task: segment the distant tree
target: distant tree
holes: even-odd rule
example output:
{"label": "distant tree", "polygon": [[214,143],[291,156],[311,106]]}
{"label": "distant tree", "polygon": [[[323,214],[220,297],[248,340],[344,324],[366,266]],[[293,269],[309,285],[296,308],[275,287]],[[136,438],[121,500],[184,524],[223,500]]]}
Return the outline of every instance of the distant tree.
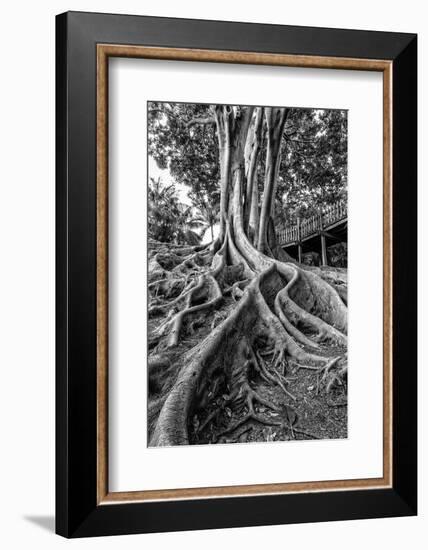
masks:
{"label": "distant tree", "polygon": [[187,185],[188,194],[193,203],[202,213],[211,212],[213,220],[219,211],[219,153],[214,120],[210,114],[210,106],[201,104],[190,104],[150,102],[148,106],[148,152],[155,160],[160,168],[167,168],[176,183]]}
{"label": "distant tree", "polygon": [[204,232],[209,229],[210,233],[211,241],[214,241],[214,226],[218,223],[219,219],[219,214],[218,201],[214,202],[214,201],[205,200],[200,197],[193,199],[193,203],[196,208],[196,221],[200,223],[204,228]]}
{"label": "distant tree", "polygon": [[158,241],[167,242],[172,242],[175,235],[175,211],[177,208],[177,200],[175,187],[172,185],[166,185],[162,184],[161,179],[150,178],[148,189],[148,233],[150,237]]}
{"label": "distant tree", "polygon": [[201,241],[201,235],[197,231],[203,227],[203,221],[199,219],[193,207],[178,203],[177,207],[177,211],[175,214],[175,242],[181,244],[198,245]]}
{"label": "distant tree", "polygon": [[178,244],[184,244],[195,245],[199,243],[201,239],[199,234],[194,230],[201,228],[202,224],[195,216],[192,207],[180,203],[175,186],[172,184],[163,184],[160,178],[156,179],[150,178],[149,182],[148,197],[148,231],[149,237],[157,241]]}

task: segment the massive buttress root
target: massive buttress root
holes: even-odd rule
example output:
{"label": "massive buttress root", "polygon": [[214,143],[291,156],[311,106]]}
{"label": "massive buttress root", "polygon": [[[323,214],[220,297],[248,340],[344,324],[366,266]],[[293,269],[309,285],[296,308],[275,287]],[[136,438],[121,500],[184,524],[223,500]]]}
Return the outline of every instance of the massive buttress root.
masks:
{"label": "massive buttress root", "polygon": [[[253,248],[242,231],[239,220],[232,225],[226,224],[224,241],[205,247],[178,247],[153,243],[149,265],[150,295],[149,313],[152,324],[149,334],[149,388],[153,389],[149,407],[149,445],[154,446],[182,445],[193,442],[213,424],[220,426],[212,442],[219,441],[245,428],[246,423],[259,423],[268,426],[282,426],[294,435],[300,431],[295,425],[295,398],[288,387],[287,373],[289,369],[305,369],[316,373],[324,392],[346,382],[346,352],[347,308],[332,281],[339,278],[332,269],[327,277],[291,262],[286,263],[270,258]],[[282,404],[269,403],[257,390],[254,380],[275,386],[283,396]],[[228,425],[221,424],[229,417]]]}

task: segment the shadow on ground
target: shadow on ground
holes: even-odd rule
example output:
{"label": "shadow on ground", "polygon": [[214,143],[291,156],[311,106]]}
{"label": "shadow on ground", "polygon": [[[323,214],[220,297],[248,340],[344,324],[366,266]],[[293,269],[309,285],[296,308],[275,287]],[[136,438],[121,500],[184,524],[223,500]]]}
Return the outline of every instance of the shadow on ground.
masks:
{"label": "shadow on ground", "polygon": [[28,515],[30,516],[24,516],[23,520],[24,519],[32,523],[43,529],[53,533],[55,530],[55,520],[54,516],[47,515],[45,516]]}

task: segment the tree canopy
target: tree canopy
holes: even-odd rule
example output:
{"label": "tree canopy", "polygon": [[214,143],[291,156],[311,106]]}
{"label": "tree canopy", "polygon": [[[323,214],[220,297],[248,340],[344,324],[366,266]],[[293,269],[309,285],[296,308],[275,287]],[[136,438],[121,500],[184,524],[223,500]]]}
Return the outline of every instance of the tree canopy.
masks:
{"label": "tree canopy", "polygon": [[[333,110],[289,108],[280,143],[281,152],[274,197],[274,220],[277,227],[292,223],[299,217],[304,219],[334,201],[346,198],[347,180],[347,111]],[[218,218],[220,203],[220,166],[217,130],[213,111],[216,107],[206,104],[198,104],[150,102],[148,106],[148,151],[160,168],[167,168],[175,182],[186,185],[189,198],[194,206],[196,217],[205,219],[207,227],[213,228]],[[260,127],[260,150],[256,178],[258,188],[259,206],[263,193],[266,164],[267,123],[263,118]]]}
{"label": "tree canopy", "polygon": [[186,185],[188,189],[188,195],[194,206],[204,213],[214,211],[213,222],[218,211],[220,193],[218,184],[219,180],[219,157],[214,120],[206,124],[189,123],[196,120],[205,120],[209,115],[209,106],[198,104],[164,103],[151,102],[148,106],[148,152],[155,160],[160,168],[167,168],[174,180],[178,183]]}

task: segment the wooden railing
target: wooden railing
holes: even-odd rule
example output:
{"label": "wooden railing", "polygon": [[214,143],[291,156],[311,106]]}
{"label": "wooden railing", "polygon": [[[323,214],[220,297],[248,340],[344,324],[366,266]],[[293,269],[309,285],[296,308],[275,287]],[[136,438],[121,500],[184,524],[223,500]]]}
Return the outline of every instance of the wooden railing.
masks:
{"label": "wooden railing", "polygon": [[296,224],[288,226],[277,231],[277,238],[278,244],[282,245],[295,242],[299,242],[313,234],[315,234],[342,220],[346,219],[347,215],[347,203],[343,199],[325,208],[317,214],[302,221],[298,220]]}

